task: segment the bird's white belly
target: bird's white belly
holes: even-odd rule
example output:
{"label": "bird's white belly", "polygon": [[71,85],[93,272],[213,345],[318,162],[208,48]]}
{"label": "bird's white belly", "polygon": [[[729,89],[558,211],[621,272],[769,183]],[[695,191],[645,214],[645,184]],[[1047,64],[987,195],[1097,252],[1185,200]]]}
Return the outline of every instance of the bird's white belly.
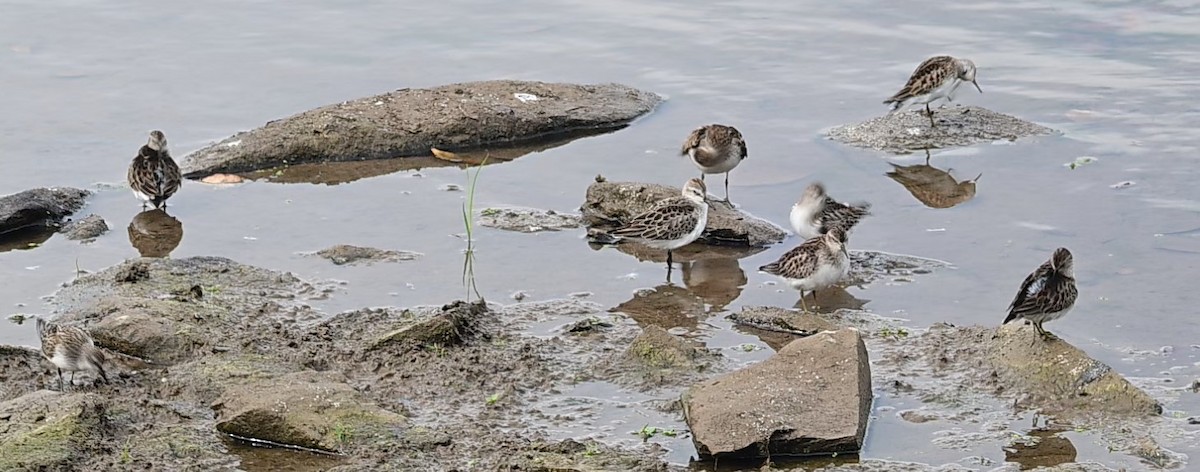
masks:
{"label": "bird's white belly", "polygon": [[1073,307],[1071,307],[1058,312],[1036,315],[1030,315],[1023,317],[1031,321],[1043,323],[1056,320],[1065,316],[1070,312]]}
{"label": "bird's white belly", "polygon": [[674,250],[687,245],[697,240],[702,235],[707,223],[708,210],[706,206],[700,213],[698,224],[688,233],[681,238],[668,240],[644,241],[645,245],[659,249],[670,250]]}
{"label": "bird's white belly", "polygon": [[728,172],[735,168],[740,163],[741,158],[733,153],[724,153],[715,165],[707,166],[701,165],[695,158],[695,150],[689,150],[689,156],[696,165],[706,174],[719,174]]}
{"label": "bird's white belly", "polygon": [[50,360],[57,368],[64,370],[79,370],[76,366],[76,364],[70,361],[68,357],[64,355],[61,349],[56,351],[54,355]]}
{"label": "bird's white belly", "polygon": [[928,94],[918,99],[916,102],[922,104],[932,103],[937,100],[945,98],[948,101],[952,100],[954,94],[961,83],[961,80],[957,78],[952,78],[936,88]]}
{"label": "bird's white belly", "polygon": [[839,257],[836,263],[832,265],[823,265],[816,270],[811,276],[803,279],[789,279],[788,282],[794,289],[802,291],[810,291],[822,289],[835,284],[841,280],[848,272],[848,260],[844,255]]}
{"label": "bird's white belly", "polygon": [[153,200],[151,199],[153,198],[146,194],[136,190],[132,191],[136,197],[142,200],[147,201]]}
{"label": "bird's white belly", "polygon": [[820,236],[820,226],[815,222],[815,218],[816,207],[812,205],[794,205],[789,216],[790,222],[793,229],[798,235],[807,240]]}

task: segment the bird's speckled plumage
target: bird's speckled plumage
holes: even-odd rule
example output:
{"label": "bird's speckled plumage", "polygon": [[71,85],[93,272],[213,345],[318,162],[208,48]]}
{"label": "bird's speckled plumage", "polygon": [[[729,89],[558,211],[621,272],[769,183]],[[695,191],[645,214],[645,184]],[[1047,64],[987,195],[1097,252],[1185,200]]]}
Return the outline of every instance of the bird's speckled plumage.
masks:
{"label": "bird's speckled plumage", "polygon": [[48,323],[39,317],[36,322],[36,326],[41,342],[41,351],[44,357],[57,367],[61,390],[62,386],[62,371],[66,370],[72,373],[72,383],[75,371],[85,371],[97,373],[106,383],[108,379],[104,367],[106,356],[102,350],[96,347],[90,334],[81,328],[74,326],[63,326]]}
{"label": "bird's speckled plumage", "polygon": [[1042,327],[1042,323],[1063,317],[1072,309],[1078,295],[1073,270],[1073,256],[1067,248],[1057,248],[1051,258],[1026,277],[1009,307],[1004,324],[1022,318],[1032,322],[1039,334],[1048,334]]}
{"label": "bird's speckled plumage", "polygon": [[706,189],[704,183],[698,179],[691,179],[683,187],[681,196],[661,200],[648,210],[634,217],[623,226],[612,231],[612,235],[624,239],[635,241],[654,248],[671,250],[680,248],[698,239],[707,223],[708,206],[705,201]]}
{"label": "bird's speckled plumage", "polygon": [[137,197],[157,208],[164,208],[166,200],[172,196],[180,187],[182,180],[180,169],[171,157],[167,145],[165,135],[160,131],[156,130],[151,132],[147,144],[142,146],[130,165],[127,177],[130,185]]}
{"label": "bird's speckled plumage", "polygon": [[789,216],[790,222],[794,231],[803,238],[810,239],[815,238],[827,233],[829,229],[836,227],[847,233],[864,217],[870,214],[870,205],[866,203],[859,203],[850,205],[839,202],[828,196],[822,184],[818,182],[809,185],[799,201],[794,204]]}
{"label": "bird's speckled plumage", "polygon": [[747,157],[747,147],[742,135],[736,128],[718,124],[710,124],[696,129],[691,132],[681,147],[681,154],[689,156],[693,162],[701,171],[701,180],[707,174],[716,174],[725,173],[726,201],[728,201],[728,173]]}
{"label": "bird's speckled plumage", "polygon": [[840,228],[836,227],[831,229],[821,237],[808,240],[784,254],[774,262],[760,267],[760,271],[782,278],[793,288],[801,292],[801,300],[803,304],[805,292],[812,292],[831,286],[845,277],[849,269],[849,260],[846,248],[846,233]]}
{"label": "bird's speckled plumage", "polygon": [[892,112],[897,111],[911,104],[924,104],[932,125],[934,125],[933,113],[929,106],[932,102],[941,99],[952,101],[959,86],[963,81],[970,82],[982,93],[976,79],[976,66],[972,61],[948,56],[934,56],[922,62],[916,69],[902,88],[883,103],[892,105]]}

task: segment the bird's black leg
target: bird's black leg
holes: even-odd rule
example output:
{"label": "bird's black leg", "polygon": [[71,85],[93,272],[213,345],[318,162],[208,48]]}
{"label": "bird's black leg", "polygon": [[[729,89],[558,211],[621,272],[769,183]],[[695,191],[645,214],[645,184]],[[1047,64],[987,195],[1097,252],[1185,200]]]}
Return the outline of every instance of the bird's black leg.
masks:
{"label": "bird's black leg", "polygon": [[97,366],[98,369],[102,379],[105,384],[110,384],[110,382],[106,374],[106,372],[102,366]]}
{"label": "bird's black leg", "polygon": [[64,388],[63,375],[60,367],[58,370],[57,368],[60,388],[60,391],[64,391],[65,386]]}
{"label": "bird's black leg", "polygon": [[725,172],[725,186],[726,196],[725,201],[726,203],[730,203],[729,192],[728,188],[729,184],[729,172]]}
{"label": "bird's black leg", "polygon": [[925,104],[925,105],[927,112],[927,116],[929,117],[931,124],[931,128],[936,128],[936,125],[933,117],[934,113],[930,108],[928,103]]}

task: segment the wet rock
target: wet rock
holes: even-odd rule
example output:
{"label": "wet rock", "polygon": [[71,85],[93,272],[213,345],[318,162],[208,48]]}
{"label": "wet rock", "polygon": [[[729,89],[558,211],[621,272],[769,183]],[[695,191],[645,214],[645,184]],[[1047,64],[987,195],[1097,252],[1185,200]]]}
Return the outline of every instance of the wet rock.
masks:
{"label": "wet rock", "polygon": [[91,192],[76,188],[60,187],[58,188],[40,188],[0,197],[0,234],[38,226],[56,226],[65,218],[83,207],[85,199]]}
{"label": "wet rock", "polygon": [[312,254],[332,261],[336,265],[354,265],[363,263],[370,264],[377,262],[395,262],[413,260],[421,256],[419,253],[407,251],[385,250],[373,248],[348,245],[337,245]]}
{"label": "wet rock", "polygon": [[219,431],[241,437],[268,441],[281,444],[328,451],[339,451],[387,430],[404,426],[407,421],[403,416],[384,410],[361,400],[354,388],[347,384],[345,377],[338,373],[298,372],[271,379],[234,386],[226,391],[214,408],[219,411],[217,427]]}
{"label": "wet rock", "polygon": [[866,250],[849,250],[848,254],[850,259],[850,270],[848,276],[843,282],[849,285],[860,285],[872,283],[879,280],[904,283],[913,281],[913,276],[928,274],[936,270],[950,266],[950,264],[942,261],[913,256]]}
{"label": "wet rock", "polygon": [[804,336],[808,336],[818,332],[835,330],[840,327],[825,317],[815,313],[806,313],[774,307],[764,306],[742,307],[740,312],[729,315],[728,318],[735,323],[765,330],[781,332]]}
{"label": "wet rock", "polygon": [[1030,326],[1014,323],[998,327],[957,327],[941,324],[935,325],[922,335],[893,339],[893,345],[883,347],[884,355],[876,364],[885,375],[919,377],[936,372],[939,382],[916,382],[917,394],[931,402],[945,401],[958,402],[968,392],[1016,400],[1014,407],[1038,409],[1044,414],[1067,420],[1098,417],[1109,418],[1113,415],[1158,415],[1163,408],[1150,396],[1131,384],[1108,366],[1090,357],[1083,351],[1060,339],[1042,340]]}
{"label": "wet rock", "polygon": [[44,369],[41,365],[43,358],[39,350],[31,348],[19,346],[0,345],[0,401],[6,401],[34,391],[38,388],[40,375]]}
{"label": "wet rock", "polygon": [[180,243],[184,234],[182,223],[176,218],[168,214],[161,208],[139,212],[130,222],[127,228],[128,237],[131,244],[139,253],[143,257],[167,257]]}
{"label": "wet rock", "polygon": [[[660,200],[680,195],[681,191],[678,187],[630,182],[603,182],[594,182],[587,190],[585,202],[581,208],[584,223],[595,230],[602,231],[614,227],[647,210]],[[723,245],[761,247],[780,242],[786,237],[786,232],[776,225],[737,210],[728,204],[710,199],[707,227],[698,242],[713,245]]]}
{"label": "wet rock", "polygon": [[635,118],[652,110],[662,99],[657,95],[616,84],[584,85],[504,80],[454,84],[428,89],[402,89],[380,95],[329,105],[271,122],[258,129],[240,133],[188,155],[181,166],[187,178],[199,178],[216,173],[232,173],[304,163],[331,161],[352,161],[429,155],[432,148],[454,151],[510,146],[551,139],[575,133],[600,133],[622,128]]}
{"label": "wet rock", "polygon": [[175,321],[157,314],[156,306],[170,303],[166,301],[136,301],[114,297],[100,302],[107,309],[111,309],[112,313],[91,326],[89,330],[98,345],[159,364],[168,365],[194,357],[194,348],[205,343],[195,335],[197,330],[193,325]]}
{"label": "wet rock", "polygon": [[834,454],[859,451],[862,447],[872,400],[871,377],[865,345],[856,329],[841,329],[793,341],[766,361],[693,386],[683,397],[685,418],[693,435],[693,441],[701,458],[731,459],[791,455]]}
{"label": "wet rock", "polygon": [[703,370],[706,364],[705,360],[711,357],[703,347],[685,339],[672,335],[660,327],[651,325],[644,328],[643,332],[635,338],[624,353],[626,359],[642,366],[646,369],[654,371],[684,370],[689,371]]}
{"label": "wet rock", "polygon": [[79,241],[89,242],[110,230],[103,218],[97,215],[92,214],[80,220],[69,223],[60,231],[66,235],[67,239]]}
{"label": "wet rock", "polygon": [[1008,115],[975,106],[955,106],[950,108],[934,109],[937,128],[931,128],[923,109],[880,116],[858,124],[840,126],[831,129],[828,134],[831,139],[854,146],[879,150],[896,154],[905,154],[921,150],[971,145],[976,143],[1003,140],[1013,141],[1025,137],[1052,134],[1055,130]]}
{"label": "wet rock", "polygon": [[530,233],[549,231],[558,231],[577,228],[581,226],[581,217],[577,215],[559,213],[552,210],[545,210],[510,208],[487,208],[480,213],[480,224],[484,226],[503,230]]}
{"label": "wet rock", "polygon": [[462,342],[469,331],[473,321],[487,311],[487,307],[481,303],[470,304],[463,302],[459,302],[443,307],[442,312],[432,317],[415,322],[386,333],[371,345],[371,349],[381,349],[393,346],[398,346],[402,349],[425,346],[435,345],[444,347],[456,345]]}
{"label": "wet rock", "polygon": [[106,409],[99,394],[62,394],[46,390],[41,390],[0,404],[0,418],[5,418],[0,434],[0,470],[76,470],[77,466],[92,454],[90,450],[103,434]]}

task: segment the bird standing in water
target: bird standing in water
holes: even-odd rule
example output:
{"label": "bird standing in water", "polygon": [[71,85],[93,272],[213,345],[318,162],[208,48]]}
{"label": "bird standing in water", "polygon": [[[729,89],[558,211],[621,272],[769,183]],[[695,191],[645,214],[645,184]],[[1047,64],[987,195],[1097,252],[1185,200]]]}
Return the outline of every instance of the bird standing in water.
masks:
{"label": "bird standing in water", "polygon": [[171,157],[167,145],[167,141],[163,132],[158,130],[150,131],[150,136],[147,143],[140,148],[138,154],[133,160],[129,168],[127,177],[134,194],[143,201],[143,209],[149,203],[155,208],[165,208],[166,201],[179,189],[182,179],[180,169]]}

